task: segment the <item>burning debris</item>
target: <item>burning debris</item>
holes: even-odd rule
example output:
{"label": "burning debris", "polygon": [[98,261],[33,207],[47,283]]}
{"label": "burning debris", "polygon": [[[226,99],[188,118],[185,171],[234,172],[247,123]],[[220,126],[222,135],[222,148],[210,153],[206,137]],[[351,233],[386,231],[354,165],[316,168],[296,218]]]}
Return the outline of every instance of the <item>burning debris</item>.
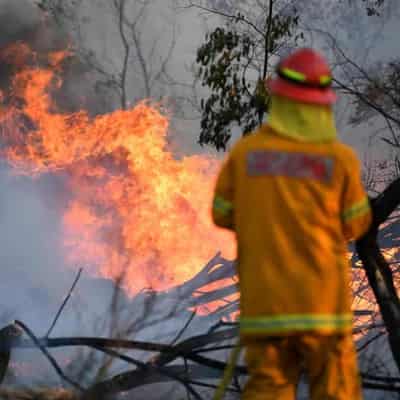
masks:
{"label": "burning debris", "polygon": [[[238,334],[236,323],[221,322],[221,316],[224,312],[229,314],[228,310],[222,308],[206,316],[208,332],[188,337],[189,326],[195,323],[196,312],[191,313],[187,321],[169,343],[162,343],[118,338],[76,337],[50,338],[49,335],[71,294],[79,278],[79,273],[45,337],[37,337],[27,325],[17,320],[0,331],[1,354],[5,355],[1,361],[1,371],[3,378],[9,366],[10,353],[13,348],[37,348],[44,356],[64,383],[69,384],[76,392],[49,390],[0,390],[0,399],[19,398],[28,400],[32,398],[45,399],[75,399],[78,394],[87,400],[99,399],[106,395],[113,395],[136,388],[156,383],[179,383],[197,398],[200,398],[192,386],[196,380],[214,380],[219,378],[225,366],[225,362],[211,356],[199,355],[203,353],[218,354],[218,350],[226,350],[235,345],[230,343]],[[48,352],[49,347],[84,346],[115,359],[125,362],[127,366],[134,365],[136,369],[130,369],[106,379],[96,379],[89,386],[81,374],[74,371],[77,377],[72,378],[69,373],[64,372],[65,368]],[[208,284],[207,275],[212,282],[233,277],[234,271],[232,263],[216,255],[195,278],[158,298],[159,293],[152,293],[156,300],[165,304],[165,295],[176,301],[193,298],[193,291],[199,290],[204,284]],[[235,371],[240,376],[247,374],[245,367],[237,367]],[[186,310],[178,304],[174,314],[181,315]],[[147,361],[142,361],[137,352],[148,352]],[[89,364],[85,369],[93,366],[94,359],[89,357]],[[181,357],[185,360],[184,364],[176,363]],[[153,326],[157,321],[155,320],[146,321]],[[130,350],[129,356],[122,353]],[[215,345],[226,343],[220,348]],[[236,393],[240,388],[232,388]],[[81,366],[83,360],[77,360]],[[192,300],[192,307],[197,304]],[[216,291],[213,300],[218,296]],[[107,362],[108,368],[112,365]],[[211,383],[208,387],[214,387]]]}
{"label": "burning debris", "polygon": [[[31,179],[39,185],[48,176],[57,177],[51,203],[60,216],[62,231],[59,239],[66,262],[72,267],[84,265],[94,276],[108,278],[122,284],[132,298],[130,313],[156,298],[157,307],[171,305],[176,316],[187,321],[180,333],[163,351],[151,350],[159,355],[150,357],[148,363],[154,369],[145,373],[140,367],[124,385],[140,386],[148,375],[149,382],[180,381],[185,378],[188,369],[183,365],[166,367],[166,373],[160,373],[166,364],[183,355],[181,347],[192,348],[181,337],[184,332],[190,332],[193,318],[212,312],[212,324],[237,312],[238,303],[232,262],[216,256],[202,270],[202,265],[214,255],[217,249],[222,249],[226,257],[234,257],[234,250],[230,236],[212,226],[209,208],[218,160],[204,156],[175,157],[168,148],[167,139],[169,124],[168,111],[148,99],[131,108],[97,115],[85,107],[86,99],[70,107],[63,94],[66,87],[65,78],[76,58],[64,40],[33,18],[28,28],[15,32],[2,42],[0,50],[0,157],[7,162],[14,179]],[[75,399],[73,392],[46,389],[34,391],[1,390],[0,399]],[[26,325],[27,338],[19,342],[28,346],[37,346],[45,355],[48,344],[54,343],[47,336],[38,340]],[[218,378],[224,365],[220,364],[217,372],[206,366],[190,369],[200,376]],[[3,376],[9,362],[10,350],[17,342],[2,341],[5,346]],[[193,345],[200,347],[213,343],[212,336],[204,335]],[[113,357],[120,357],[111,347],[103,346],[103,352]],[[214,293],[213,289],[222,289],[227,283],[227,291]],[[220,300],[228,296],[231,300],[221,306]],[[177,356],[164,358],[175,349]]]}
{"label": "burning debris", "polygon": [[217,161],[207,156],[191,156],[176,160],[167,145],[168,119],[157,106],[148,101],[138,104],[130,110],[120,110],[91,118],[85,110],[72,113],[63,113],[54,102],[51,94],[62,85],[63,64],[69,55],[67,51],[51,52],[45,57],[36,53],[26,44],[20,43],[5,47],[0,56],[17,66],[10,89],[3,93],[3,105],[0,120],[0,132],[3,145],[2,156],[7,159],[16,174],[29,175],[38,179],[45,174],[55,174],[61,176],[64,183],[65,195],[60,201],[63,225],[63,244],[69,264],[90,265],[93,273],[105,277],[115,279],[123,274],[125,286],[132,295],[144,288],[165,289],[189,279],[198,271],[200,266],[215,253],[216,248],[221,248],[226,256],[233,257],[234,249],[229,235],[214,228],[211,222],[209,208]]}
{"label": "burning debris", "polygon": [[[59,239],[66,262],[72,267],[84,265],[94,276],[108,278],[122,284],[132,298],[132,308],[139,307],[149,299],[157,298],[157,305],[181,301],[174,311],[188,321],[181,334],[191,325],[195,310],[201,314],[216,313],[208,321],[216,321],[237,312],[238,303],[232,262],[216,257],[202,270],[202,265],[215,254],[216,249],[222,249],[226,257],[234,257],[234,249],[229,235],[216,229],[211,223],[209,207],[218,160],[204,156],[188,156],[177,159],[168,148],[167,139],[169,124],[168,111],[149,99],[131,108],[97,115],[85,107],[88,102],[84,98],[79,104],[66,100],[63,93],[67,86],[65,79],[76,60],[64,40],[33,18],[26,28],[3,37],[0,53],[0,157],[7,162],[14,179],[31,179],[39,185],[48,176],[56,177],[57,181],[49,203],[60,216],[62,231]],[[74,399],[74,393],[61,390],[4,390],[0,390],[0,399]],[[161,365],[149,374],[149,382],[167,381],[186,376],[187,368],[181,365],[168,367],[167,378],[158,371],[166,361],[162,351],[159,355]],[[206,366],[192,369],[200,376],[219,377],[223,363],[216,372]],[[143,381],[143,373],[140,369],[127,384],[137,386]],[[213,292],[214,288],[223,289],[224,283],[228,284],[227,292]],[[224,302],[222,308],[220,301],[226,294],[233,302]],[[5,368],[9,361],[9,349],[5,350]],[[199,346],[211,344],[205,336]],[[177,349],[182,345],[177,335]],[[172,342],[166,352],[174,348]]]}

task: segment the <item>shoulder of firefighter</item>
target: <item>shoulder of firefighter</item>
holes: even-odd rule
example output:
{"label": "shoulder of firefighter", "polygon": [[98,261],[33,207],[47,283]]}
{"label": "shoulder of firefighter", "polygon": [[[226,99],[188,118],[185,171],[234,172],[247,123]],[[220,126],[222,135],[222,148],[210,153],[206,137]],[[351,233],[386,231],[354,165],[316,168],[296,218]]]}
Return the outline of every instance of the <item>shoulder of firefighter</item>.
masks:
{"label": "shoulder of firefighter", "polygon": [[[319,161],[323,169],[329,169],[330,178],[335,184],[335,191],[327,190],[326,195],[328,203],[337,202],[337,214],[325,216],[329,218],[335,217],[335,222],[341,226],[344,240],[351,240],[360,238],[368,229],[372,221],[372,217],[369,199],[362,182],[360,161],[351,147],[337,141],[326,145],[326,159],[321,158],[321,145],[316,153],[310,145],[306,152],[295,152],[296,145],[287,153],[274,151],[272,139],[269,147],[265,145],[265,139],[262,134],[268,129],[265,125],[258,133],[240,139],[234,146],[225,159],[220,170],[215,188],[212,207],[212,217],[215,224],[220,227],[235,231],[235,212],[239,209],[242,214],[246,214],[246,207],[264,208],[267,204],[260,204],[259,200],[263,197],[261,193],[268,192],[268,196],[276,195],[268,185],[257,185],[256,198],[252,199],[249,191],[247,204],[237,203],[241,196],[234,196],[241,185],[240,191],[246,191],[246,186],[250,189],[252,181],[257,181],[263,173],[271,179],[275,176],[285,180],[285,187],[290,191],[291,183],[295,183],[318,180],[318,176],[306,170],[303,177],[300,170],[290,172],[290,164],[296,164],[295,168],[302,164],[307,165],[311,169],[314,161],[314,171]],[[256,165],[270,162],[270,167],[260,167],[261,171],[252,172]],[[272,166],[274,157],[277,165],[281,164],[282,169],[286,169],[288,176],[284,177],[285,171],[277,171],[277,167]],[[282,210],[276,210],[278,213],[297,201],[294,197],[288,204],[281,204]],[[327,188],[323,181],[319,188],[321,194]],[[299,206],[313,208],[312,204],[299,204]],[[286,156],[286,166],[284,160]]]}

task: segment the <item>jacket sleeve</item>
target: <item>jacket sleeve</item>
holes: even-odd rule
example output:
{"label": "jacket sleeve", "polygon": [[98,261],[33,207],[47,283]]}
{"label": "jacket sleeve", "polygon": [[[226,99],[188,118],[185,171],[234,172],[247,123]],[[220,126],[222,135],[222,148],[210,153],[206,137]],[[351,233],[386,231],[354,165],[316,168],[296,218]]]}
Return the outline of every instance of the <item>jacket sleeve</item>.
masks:
{"label": "jacket sleeve", "polygon": [[212,219],[217,226],[229,229],[234,231],[234,187],[233,164],[232,158],[230,155],[221,168],[217,181],[214,194],[212,208]]}
{"label": "jacket sleeve", "polygon": [[345,174],[342,201],[341,216],[344,236],[348,240],[357,240],[367,232],[372,221],[372,214],[368,196],[363,186],[361,175],[361,164],[352,150],[345,161]]}

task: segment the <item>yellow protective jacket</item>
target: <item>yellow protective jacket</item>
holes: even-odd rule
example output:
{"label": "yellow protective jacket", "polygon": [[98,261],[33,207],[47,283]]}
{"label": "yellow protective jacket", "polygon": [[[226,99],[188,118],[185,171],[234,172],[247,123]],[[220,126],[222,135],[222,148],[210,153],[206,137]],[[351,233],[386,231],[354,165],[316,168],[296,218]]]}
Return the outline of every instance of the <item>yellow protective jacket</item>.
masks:
{"label": "yellow protective jacket", "polygon": [[[336,140],[329,109],[302,104],[296,105],[285,99],[273,98],[270,120],[256,132],[239,140],[230,152],[221,170],[217,181],[212,211],[213,220],[219,226],[235,231],[238,245],[238,267],[241,302],[240,328],[242,337],[258,335],[285,335],[298,332],[311,331],[326,333],[349,331],[352,325],[351,300],[347,252],[347,240],[359,238],[366,232],[371,222],[371,213],[368,198],[361,182],[359,161],[352,149]],[[320,121],[326,120],[322,127],[325,133],[315,134],[318,130],[312,127],[316,117]],[[299,108],[291,119],[286,117],[290,107]],[[300,117],[297,130],[295,119]],[[307,135],[307,126],[313,134]]]}

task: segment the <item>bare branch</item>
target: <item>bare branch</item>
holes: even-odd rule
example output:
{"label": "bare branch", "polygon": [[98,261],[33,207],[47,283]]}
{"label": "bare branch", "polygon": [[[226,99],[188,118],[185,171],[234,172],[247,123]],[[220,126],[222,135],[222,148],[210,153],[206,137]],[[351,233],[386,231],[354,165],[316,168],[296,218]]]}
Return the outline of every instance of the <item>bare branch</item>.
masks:
{"label": "bare branch", "polygon": [[179,8],[186,9],[195,8],[212,14],[219,15],[231,20],[235,20],[239,22],[243,22],[249,26],[256,32],[263,37],[265,36],[264,32],[257,27],[257,26],[242,15],[234,15],[226,13],[217,9],[205,7],[194,3],[190,2],[190,4],[186,6],[181,7]]}
{"label": "bare branch", "polygon": [[41,351],[45,356],[58,374],[63,380],[67,382],[75,388],[81,391],[84,391],[84,389],[81,385],[65,375],[61,368],[56,361],[43,345],[42,347],[40,342],[33,333],[26,325],[19,321],[15,321],[15,324],[21,328],[31,339],[34,343]]}
{"label": "bare branch", "polygon": [[124,49],[123,66],[122,66],[120,86],[121,90],[121,105],[123,109],[127,109],[126,79],[127,78],[128,66],[130,51],[130,47],[127,38],[125,34],[124,25],[124,20],[125,12],[126,0],[113,0],[114,7],[117,9],[118,15],[118,24],[120,35]]}
{"label": "bare branch", "polygon": [[80,278],[83,268],[80,268],[76,277],[68,293],[60,307],[54,319],[45,336],[47,339],[57,322],[64,308],[71,296],[74,289]]}

